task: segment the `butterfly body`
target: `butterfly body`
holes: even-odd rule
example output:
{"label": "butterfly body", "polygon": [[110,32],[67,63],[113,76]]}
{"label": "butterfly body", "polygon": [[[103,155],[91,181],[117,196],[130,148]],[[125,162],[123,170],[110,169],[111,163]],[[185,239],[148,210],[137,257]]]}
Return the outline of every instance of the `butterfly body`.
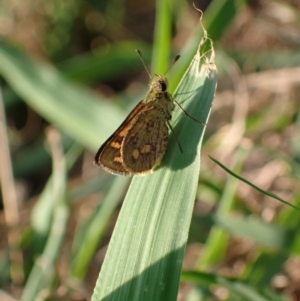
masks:
{"label": "butterfly body", "polygon": [[151,82],[150,88],[145,97],[132,111],[120,126],[107,140],[99,149],[95,157],[95,164],[100,166],[105,170],[111,173],[121,175],[142,175],[151,172],[156,165],[159,165],[166,151],[168,140],[168,120],[170,120],[175,106],[173,98],[167,91],[168,82],[166,77],[158,75]]}

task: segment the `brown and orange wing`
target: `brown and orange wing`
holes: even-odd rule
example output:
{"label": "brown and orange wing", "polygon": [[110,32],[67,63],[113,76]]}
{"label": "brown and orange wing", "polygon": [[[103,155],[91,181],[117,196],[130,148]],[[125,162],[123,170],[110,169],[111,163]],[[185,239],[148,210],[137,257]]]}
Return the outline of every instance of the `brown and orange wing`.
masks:
{"label": "brown and orange wing", "polygon": [[166,122],[166,116],[163,110],[154,107],[149,110],[140,112],[136,117],[132,126],[128,131],[123,142],[121,152],[122,152],[123,164],[126,170],[133,174],[145,174],[151,172],[154,166],[158,165],[161,161],[165,153],[168,141],[168,128]]}
{"label": "brown and orange wing", "polygon": [[121,148],[123,141],[124,137],[129,130],[132,126],[136,118],[140,113],[146,106],[141,101],[131,112],[128,116],[115,132],[107,139],[99,149],[95,156],[94,163],[110,173],[122,175],[130,175],[131,173],[123,167],[123,161],[121,153]]}

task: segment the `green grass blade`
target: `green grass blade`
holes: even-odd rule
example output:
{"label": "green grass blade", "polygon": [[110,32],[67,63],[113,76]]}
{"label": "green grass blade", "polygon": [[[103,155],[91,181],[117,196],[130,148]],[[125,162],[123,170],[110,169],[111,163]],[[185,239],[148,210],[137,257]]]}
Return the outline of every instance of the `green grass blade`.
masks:
{"label": "green grass blade", "polygon": [[292,253],[291,247],[295,239],[299,237],[298,233],[294,234],[292,230],[285,227],[274,224],[269,224],[260,220],[253,218],[240,218],[229,216],[219,216],[215,215],[213,219],[215,220],[216,224],[225,231],[234,236],[240,237],[245,239],[249,239],[260,245],[280,251],[283,251],[288,253]]}
{"label": "green grass blade", "polygon": [[[53,189],[54,181],[54,173],[48,180],[43,190],[36,201],[31,214],[31,225],[32,229],[37,237],[35,244],[40,245],[48,233],[52,223],[52,215],[56,205],[53,201],[61,197],[61,189],[65,189],[64,188],[65,182],[60,179],[56,180],[57,185],[62,185],[60,189]],[[69,149],[65,156],[67,172],[74,164],[83,151],[82,147],[75,142]]]}
{"label": "green grass blade", "polygon": [[[172,120],[174,131],[183,148],[183,153],[181,153],[174,137],[170,136],[167,152],[161,165],[154,173],[144,177],[134,177],[121,210],[92,298],[93,301],[104,300],[120,300],[125,301],[146,300],[176,300],[182,263],[194,204],[200,167],[200,147],[204,132],[203,126],[190,119],[177,109]],[[209,58],[210,64],[206,57],[197,52],[190,66],[182,80],[175,94],[176,100],[194,117],[201,121],[206,121],[210,110],[215,91],[217,78],[213,58]]]}
{"label": "green grass blade", "polygon": [[[125,189],[128,185],[129,179],[122,177],[116,177],[113,183],[109,192],[104,199],[101,205],[92,217],[90,217],[89,221],[84,230],[83,234],[80,238],[80,245],[73,248],[77,251],[72,260],[71,267],[71,273],[73,277],[79,278],[83,278],[100,241],[106,229],[110,219],[120,201]],[[79,240],[77,237],[77,241]]]}
{"label": "green grass blade", "polygon": [[[232,23],[239,10],[244,6],[245,2],[244,0],[226,0],[222,1],[212,1],[208,8],[203,16],[203,23],[207,32],[209,37],[213,40],[221,38],[224,33],[225,29]],[[170,81],[170,92],[174,89],[183,75],[193,57],[196,50],[198,46],[198,42],[203,35],[204,35],[202,26],[197,26],[199,27],[195,28],[184,45],[180,52],[181,56],[180,60],[177,62],[170,73],[170,74],[174,72],[174,76],[172,76],[172,81]],[[201,16],[199,12],[199,17]]]}
{"label": "green grass blade", "polygon": [[120,123],[124,115],[118,107],[92,93],[88,90],[73,84],[67,80],[53,68],[44,63],[33,60],[15,48],[0,40],[0,73],[10,85],[27,103],[30,106],[50,122],[55,125],[88,148],[96,150],[99,146],[99,141],[106,139],[108,133],[114,131],[114,124]]}
{"label": "green grass blade", "polygon": [[110,51],[107,52],[107,49],[101,49],[96,53],[86,53],[71,58],[63,62],[58,65],[59,70],[69,79],[76,80],[87,83],[97,83],[104,81],[115,80],[129,73],[128,70],[141,70],[141,63],[138,59],[138,57],[134,49],[139,49],[142,53],[146,63],[150,62],[151,58],[151,47],[142,42],[134,41],[126,41],[112,44]]}
{"label": "green grass blade", "polygon": [[154,44],[152,60],[152,72],[158,74],[164,74],[169,66],[169,62],[168,60],[171,48],[171,5],[170,0],[156,0],[156,18],[154,36]]}
{"label": "green grass blade", "polygon": [[257,287],[267,287],[272,286],[274,279],[274,275],[278,275],[282,272],[282,268],[285,264],[289,257],[289,253],[279,252],[269,252],[260,248],[256,253],[254,258],[253,258],[251,264],[250,262],[246,265],[242,276],[244,280],[253,285]]}
{"label": "green grass blade", "polygon": [[[209,235],[204,246],[197,264],[197,267],[199,270],[208,268],[209,266],[213,266],[220,262],[224,256],[226,248],[228,241],[228,234],[222,229],[218,227],[213,227],[210,231]],[[227,181],[226,185],[222,193],[219,206],[216,213],[216,217],[225,217],[229,215],[234,205],[236,192],[238,184],[238,179],[230,177]],[[246,152],[240,149],[235,156],[233,164],[233,168],[236,172],[240,171],[244,161],[246,157]]]}
{"label": "green grass blade", "polygon": [[269,292],[260,291],[258,288],[251,285],[247,283],[233,278],[229,278],[213,274],[198,272],[190,271],[186,271],[182,273],[182,280],[185,281],[196,283],[200,285],[219,285],[224,287],[234,293],[238,296],[242,298],[242,300],[249,301],[280,301],[287,300],[279,295],[273,294],[271,299],[269,296]]}
{"label": "green grass blade", "polygon": [[[60,253],[59,253],[66,229],[69,215],[69,204],[66,195],[66,167],[65,158],[63,155],[62,148],[58,142],[51,142],[56,145],[52,146],[53,160],[54,164],[53,164],[52,191],[46,186],[47,193],[53,196],[52,200],[55,204],[53,211],[52,222],[51,227],[43,253],[37,258],[24,288],[22,296],[20,300],[23,301],[31,301],[36,299],[36,297],[41,290],[46,290],[50,288],[55,269],[54,269],[56,261]],[[55,138],[50,138],[53,140],[58,140]]]}
{"label": "green grass blade", "polygon": [[215,159],[210,156],[208,157],[212,160],[222,168],[226,171],[233,176],[249,185],[258,191],[262,193],[280,201],[284,203],[289,206],[293,207],[295,209],[300,210],[300,208],[297,207],[287,201],[272,193],[264,190],[255,185],[247,180],[240,176],[239,176],[225,166],[221,163]]}
{"label": "green grass blade", "polygon": [[223,35],[226,30],[231,23],[238,14],[238,11],[246,4],[247,0],[224,0],[222,1],[212,1],[205,12],[205,16],[203,22],[212,39],[215,40],[219,40]]}

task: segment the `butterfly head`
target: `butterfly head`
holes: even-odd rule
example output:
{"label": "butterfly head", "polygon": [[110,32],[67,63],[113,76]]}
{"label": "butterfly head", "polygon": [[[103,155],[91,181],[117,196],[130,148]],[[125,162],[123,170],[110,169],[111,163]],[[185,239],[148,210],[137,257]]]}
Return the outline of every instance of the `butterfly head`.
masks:
{"label": "butterfly head", "polygon": [[163,92],[167,91],[168,83],[168,81],[166,77],[161,75],[157,75],[153,80],[151,84],[151,89],[155,90],[157,92]]}

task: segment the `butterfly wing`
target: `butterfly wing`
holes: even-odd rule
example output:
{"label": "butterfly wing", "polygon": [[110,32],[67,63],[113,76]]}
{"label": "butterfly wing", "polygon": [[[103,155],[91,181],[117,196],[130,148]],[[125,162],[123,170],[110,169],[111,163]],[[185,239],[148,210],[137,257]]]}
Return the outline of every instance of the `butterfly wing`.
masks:
{"label": "butterfly wing", "polygon": [[106,141],[99,149],[95,156],[94,163],[110,173],[122,175],[128,175],[132,174],[123,166],[123,159],[121,155],[121,147],[125,136],[129,130],[135,122],[136,118],[145,106],[141,101],[131,112],[121,125],[119,127]]}
{"label": "butterfly wing", "polygon": [[155,165],[159,164],[166,150],[168,139],[168,128],[166,124],[166,116],[163,110],[157,107],[153,107],[139,113],[131,127],[124,138],[121,151],[123,160],[123,165],[127,170],[133,174],[144,174],[151,171]]}

